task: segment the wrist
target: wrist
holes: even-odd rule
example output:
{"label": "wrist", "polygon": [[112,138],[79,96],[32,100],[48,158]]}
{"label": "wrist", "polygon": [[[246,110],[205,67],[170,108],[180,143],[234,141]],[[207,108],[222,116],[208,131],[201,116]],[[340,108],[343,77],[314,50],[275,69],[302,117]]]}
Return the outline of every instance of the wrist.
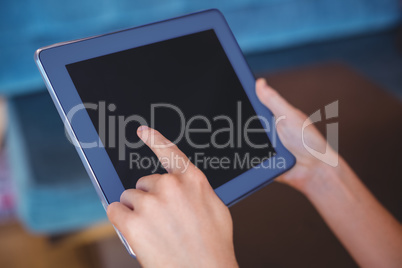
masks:
{"label": "wrist", "polygon": [[345,165],[344,161],[340,157],[338,166],[334,167],[330,166],[326,163],[320,162],[315,166],[314,176],[306,179],[303,184],[300,185],[298,189],[301,192],[309,199],[314,195],[319,193],[326,189],[331,189],[334,183],[339,183],[345,171]]}
{"label": "wrist", "polygon": [[234,250],[233,243],[232,241],[231,244],[228,246],[226,250],[222,251],[217,250],[213,252],[215,253],[219,253],[214,256],[211,255],[211,259],[209,260],[213,261],[204,267],[213,267],[234,268],[238,268],[239,266],[237,262]]}

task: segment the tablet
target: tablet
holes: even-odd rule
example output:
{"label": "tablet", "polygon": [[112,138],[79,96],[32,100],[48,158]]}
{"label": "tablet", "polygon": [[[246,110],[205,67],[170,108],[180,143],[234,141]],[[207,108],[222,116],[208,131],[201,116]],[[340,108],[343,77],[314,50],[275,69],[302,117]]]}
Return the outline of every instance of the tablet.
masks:
{"label": "tablet", "polygon": [[36,50],[35,60],[68,132],[71,141],[75,146],[105,208],[111,203],[119,200],[124,189],[134,188],[138,179],[145,175],[164,172],[156,157],[137,137],[136,130],[140,125],[147,125],[156,129],[173,142],[204,172],[216,193],[227,206],[231,205],[270,182],[277,176],[289,169],[295,164],[295,158],[281,143],[276,134],[274,117],[270,111],[260,103],[255,92],[255,79],[223,15],[217,10],[208,10],[185,16],[108,34],[54,45]]}

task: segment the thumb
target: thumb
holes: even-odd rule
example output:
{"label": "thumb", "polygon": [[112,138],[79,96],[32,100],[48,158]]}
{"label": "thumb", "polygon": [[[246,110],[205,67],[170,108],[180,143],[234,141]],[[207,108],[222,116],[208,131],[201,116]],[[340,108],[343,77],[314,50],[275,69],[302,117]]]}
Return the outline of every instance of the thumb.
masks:
{"label": "thumb", "polygon": [[277,117],[282,116],[282,115],[289,114],[290,111],[294,110],[294,107],[290,104],[275,90],[268,85],[267,84],[265,79],[261,78],[257,80],[256,85],[256,92],[259,99],[264,105],[272,111],[276,118]]}
{"label": "thumb", "polygon": [[110,204],[109,204],[107,208],[107,215],[110,221],[119,231],[123,233],[127,233],[127,226],[130,226],[127,222],[129,218],[132,211],[131,209],[119,202],[115,202]]}

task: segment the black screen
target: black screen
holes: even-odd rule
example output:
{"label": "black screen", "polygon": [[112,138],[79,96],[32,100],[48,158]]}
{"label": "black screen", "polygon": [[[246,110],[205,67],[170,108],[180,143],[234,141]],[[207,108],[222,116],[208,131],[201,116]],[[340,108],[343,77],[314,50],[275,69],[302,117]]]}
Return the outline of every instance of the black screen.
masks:
{"label": "black screen", "polygon": [[[255,116],[255,112],[214,31],[205,31],[118,52],[67,65],[68,72],[83,102],[97,105],[86,109],[125,188],[135,188],[136,181],[143,176],[156,172],[160,173],[164,172],[151,150],[144,145],[139,148],[131,148],[122,141],[122,137],[130,143],[140,142],[135,132],[139,125],[138,116],[144,118],[148,124],[159,131],[166,137],[177,144],[180,149],[205,173],[213,188],[218,187],[256,165],[275,153],[259,119],[255,117],[248,125],[249,129],[259,129],[260,131],[247,132],[249,142],[245,142],[244,130],[247,120]],[[207,130],[199,133],[190,132],[181,139],[177,140],[183,130],[180,113],[184,114],[185,124],[192,129],[198,128]],[[151,108],[154,104],[154,121],[151,125]],[[211,132],[207,129],[208,125],[206,120],[210,122]],[[257,148],[252,144],[256,144],[264,148]],[[196,148],[194,144],[202,146]]]}

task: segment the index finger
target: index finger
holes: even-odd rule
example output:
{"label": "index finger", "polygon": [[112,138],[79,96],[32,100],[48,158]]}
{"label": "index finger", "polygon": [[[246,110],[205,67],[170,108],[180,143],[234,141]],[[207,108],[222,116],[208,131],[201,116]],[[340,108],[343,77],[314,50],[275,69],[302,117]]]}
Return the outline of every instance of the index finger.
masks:
{"label": "index finger", "polygon": [[289,114],[289,112],[295,110],[295,108],[290,104],[275,90],[266,83],[265,79],[259,79],[257,80],[256,85],[256,92],[259,99],[265,106],[271,110],[273,114],[277,117],[284,115]]}
{"label": "index finger", "polygon": [[140,126],[137,130],[137,134],[142,141],[153,151],[158,158],[162,165],[169,173],[176,174],[181,174],[186,172],[186,171],[195,167],[183,152],[173,143],[167,139],[160,133],[156,130],[145,126]]}

